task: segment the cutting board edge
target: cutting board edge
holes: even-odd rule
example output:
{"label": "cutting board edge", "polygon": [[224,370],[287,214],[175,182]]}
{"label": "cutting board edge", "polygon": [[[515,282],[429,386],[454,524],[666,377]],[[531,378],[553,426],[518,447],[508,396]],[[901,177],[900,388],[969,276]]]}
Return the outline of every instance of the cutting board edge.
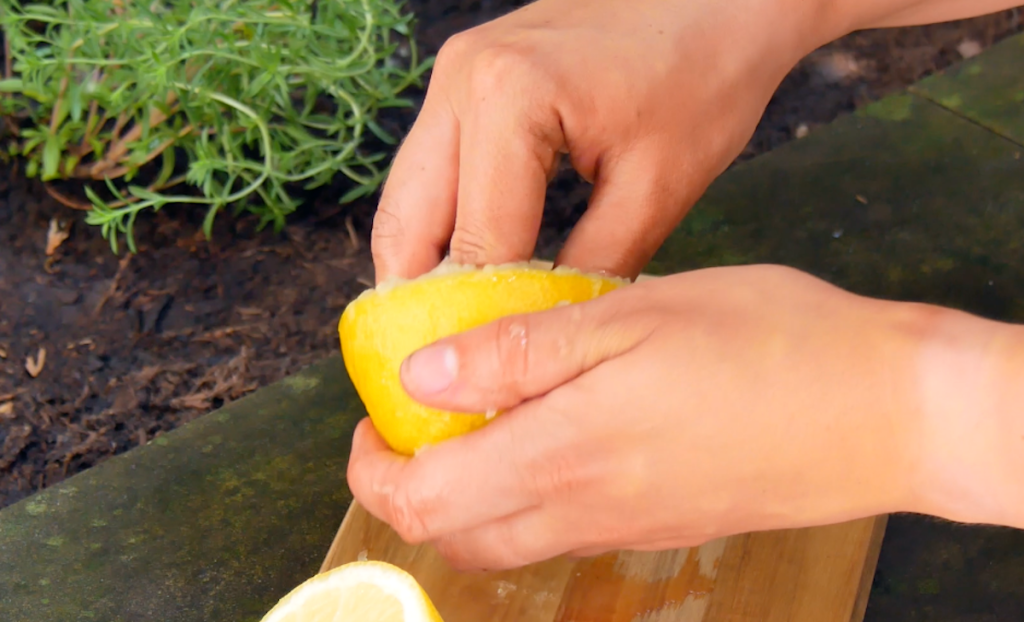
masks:
{"label": "cutting board edge", "polygon": [[870,597],[871,587],[875,575],[886,530],[889,516],[887,514],[874,517],[874,522],[872,534],[865,555],[864,563],[862,567],[860,583],[858,587],[857,596],[851,615],[850,622],[863,622],[866,615],[867,607]]}
{"label": "cutting board edge", "polygon": [[342,535],[354,515],[359,502],[353,499],[348,508],[344,517],[333,538],[327,553],[324,558],[317,574],[321,574],[328,571],[337,566],[333,560],[339,555],[342,544]]}

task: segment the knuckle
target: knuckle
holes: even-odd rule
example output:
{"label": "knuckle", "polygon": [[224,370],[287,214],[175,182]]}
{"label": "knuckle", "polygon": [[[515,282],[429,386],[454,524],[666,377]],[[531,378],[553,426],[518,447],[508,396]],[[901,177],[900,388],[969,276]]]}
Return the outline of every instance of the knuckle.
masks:
{"label": "knuckle", "polygon": [[557,456],[547,462],[542,469],[535,470],[534,484],[540,494],[545,498],[556,498],[572,492],[578,488],[578,484],[576,459],[566,456]]}
{"label": "knuckle", "polygon": [[[554,445],[538,449],[536,439],[520,432],[508,432],[516,436],[509,439],[516,471],[525,488],[536,503],[543,503],[549,500],[556,500],[563,504],[569,495],[574,495],[591,483],[600,470],[587,462],[587,454],[581,450],[580,443],[585,443],[586,431],[581,428],[572,415],[573,403],[568,399],[562,399],[557,396],[567,387],[563,387],[557,391],[547,394],[543,399],[543,417],[552,439],[558,438]],[[509,425],[509,430],[517,429]]]}
{"label": "knuckle", "polygon": [[395,241],[402,237],[403,229],[402,220],[388,203],[382,201],[375,212],[373,218],[371,236],[371,252],[375,255],[382,250],[394,245]]}
{"label": "knuckle", "polygon": [[432,543],[435,550],[450,566],[457,570],[462,570],[467,567],[464,557],[457,544],[454,536],[447,536],[438,539]]}
{"label": "knuckle", "polygon": [[521,567],[532,562],[525,553],[524,545],[519,536],[519,532],[508,521],[497,528],[492,541],[492,552],[487,564],[488,568],[496,570],[504,570]]}
{"label": "knuckle", "polygon": [[435,547],[440,555],[458,571],[501,571],[526,565],[531,562],[524,553],[522,544],[516,536],[514,530],[507,525],[503,524],[489,527],[480,532],[472,533],[465,535],[442,538],[435,542]]}
{"label": "knuckle", "polygon": [[475,266],[479,266],[495,262],[491,259],[495,246],[491,236],[486,231],[482,225],[472,223],[459,224],[451,239],[450,245],[452,258],[459,263]]}
{"label": "knuckle", "polygon": [[430,531],[424,517],[424,505],[421,498],[408,488],[400,488],[393,493],[390,498],[390,506],[391,526],[406,544],[419,544],[429,538]]}
{"label": "knuckle", "polygon": [[581,487],[582,483],[580,472],[579,460],[574,452],[570,451],[552,453],[545,456],[543,460],[533,461],[523,469],[526,485],[533,490],[536,497],[541,500],[562,498],[575,492]]}
{"label": "knuckle", "polygon": [[517,399],[522,397],[523,386],[529,376],[530,366],[529,346],[531,329],[528,315],[513,315],[500,318],[496,321],[494,341],[495,355],[506,387],[516,395],[510,397]]}
{"label": "knuckle", "polygon": [[482,568],[482,566],[477,558],[470,552],[466,548],[465,543],[461,537],[447,537],[437,540],[434,544],[435,548],[440,556],[455,570],[461,572],[466,572],[478,570]]}
{"label": "knuckle", "polygon": [[442,44],[435,57],[433,75],[443,75],[459,66],[475,47],[478,36],[476,30],[472,29],[453,34]]}
{"label": "knuckle", "polygon": [[498,101],[494,94],[505,94],[511,91],[519,91],[526,81],[535,82],[542,67],[538,67],[531,53],[523,45],[495,44],[476,51],[468,68],[469,92],[475,99],[487,101]]}

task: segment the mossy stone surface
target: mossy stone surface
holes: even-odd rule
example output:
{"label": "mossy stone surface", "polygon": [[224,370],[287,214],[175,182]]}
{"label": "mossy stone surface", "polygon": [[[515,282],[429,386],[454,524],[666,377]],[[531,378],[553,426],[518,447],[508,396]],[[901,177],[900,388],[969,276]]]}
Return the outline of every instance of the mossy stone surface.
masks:
{"label": "mossy stone surface", "polygon": [[4,622],[70,622],[89,619],[99,622],[257,622],[276,600],[316,572],[351,500],[344,478],[352,431],[363,412],[338,356],[206,416],[0,511],[0,619]]}
{"label": "mossy stone surface", "polygon": [[728,171],[715,182],[651,262],[651,272],[662,273],[709,266],[770,262],[799,268],[857,293],[890,299],[913,300],[951,306],[996,319],[1024,321],[1024,160],[1017,145],[918,96],[896,95],[897,102],[883,101],[835,122],[828,127]]}
{"label": "mossy stone surface", "polygon": [[1003,40],[981,54],[925,79],[912,87],[911,91],[929,99],[987,128],[1024,146],[1024,33]]}

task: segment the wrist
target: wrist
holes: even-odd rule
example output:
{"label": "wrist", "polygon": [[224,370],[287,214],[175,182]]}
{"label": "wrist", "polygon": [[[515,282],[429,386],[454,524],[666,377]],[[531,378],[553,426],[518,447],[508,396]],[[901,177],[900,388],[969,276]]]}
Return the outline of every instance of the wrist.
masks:
{"label": "wrist", "polygon": [[1019,6],[1019,0],[822,0],[831,5],[831,11],[837,20],[845,24],[846,34],[855,30],[923,25],[976,17]]}
{"label": "wrist", "polygon": [[[718,53],[716,59],[735,57],[744,69],[743,81],[752,86],[757,84],[773,92],[792,69],[811,52],[851,32],[850,16],[842,8],[843,0],[742,0],[720,11],[727,16],[727,23],[716,25],[727,29],[731,36],[722,40],[723,50]],[[690,36],[689,29],[692,18],[687,15],[684,36]]]}
{"label": "wrist", "polygon": [[1024,355],[1024,327],[992,321],[953,310],[919,305],[918,342],[910,361],[913,410],[919,436],[911,442],[917,459],[911,487],[912,495],[907,510],[932,515],[959,522],[994,524],[1024,528]]}
{"label": "wrist", "polygon": [[787,72],[809,54],[817,49],[859,29],[863,17],[858,9],[858,0],[775,0],[763,4],[768,6],[771,16],[760,16],[761,24],[772,24],[767,30],[774,39],[773,45],[780,47],[784,52]]}

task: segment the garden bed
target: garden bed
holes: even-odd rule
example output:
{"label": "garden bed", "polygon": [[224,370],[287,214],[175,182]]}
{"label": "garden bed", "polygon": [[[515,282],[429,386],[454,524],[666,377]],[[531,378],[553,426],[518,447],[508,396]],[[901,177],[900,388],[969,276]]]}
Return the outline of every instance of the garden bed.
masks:
{"label": "garden bed", "polygon": [[[60,206],[37,181],[27,181],[15,165],[0,173],[0,507],[145,441],[339,350],[334,326],[345,304],[373,279],[367,239],[375,197],[339,207],[336,186],[315,190],[281,234],[258,230],[256,217],[218,218],[212,243],[202,237],[203,212],[171,206],[138,222],[135,234],[139,253],[116,258],[96,228],[84,224],[82,213]],[[1022,28],[1013,11],[973,20],[927,27],[856,33],[810,56],[784,81],[741,160],[766,152],[871,100],[901,88]],[[514,4],[497,1],[424,0],[410,3],[419,20],[418,37],[426,53],[434,53],[448,35],[500,14]],[[568,171],[557,178],[551,189],[541,246],[548,250],[559,242],[585,205],[589,190]],[[46,255],[48,230],[69,221],[68,237],[51,256]]]}

